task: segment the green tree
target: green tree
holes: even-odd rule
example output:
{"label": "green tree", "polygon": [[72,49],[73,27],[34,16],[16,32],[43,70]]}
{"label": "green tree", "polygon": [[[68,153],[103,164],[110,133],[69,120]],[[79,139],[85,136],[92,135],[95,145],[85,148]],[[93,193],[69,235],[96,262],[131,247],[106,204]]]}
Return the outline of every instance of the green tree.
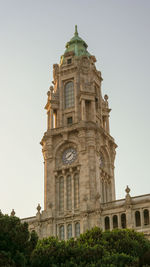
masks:
{"label": "green tree", "polygon": [[31,256],[31,267],[54,267],[58,266],[69,267],[83,266],[90,267],[113,267],[138,266],[139,258],[143,256],[150,248],[150,242],[145,238],[143,234],[135,232],[134,230],[117,230],[102,232],[102,230],[96,227],[91,230],[89,230],[85,233],[75,240],[71,239],[67,241],[60,241],[56,238],[52,237],[45,239],[39,240],[37,245]]}
{"label": "green tree", "polygon": [[0,211],[0,266],[7,267],[11,266],[12,267],[20,267],[29,266],[29,264],[30,256],[37,243],[38,238],[36,233],[35,232],[29,233],[28,227],[28,223],[21,223],[20,219],[14,216],[3,215]]}

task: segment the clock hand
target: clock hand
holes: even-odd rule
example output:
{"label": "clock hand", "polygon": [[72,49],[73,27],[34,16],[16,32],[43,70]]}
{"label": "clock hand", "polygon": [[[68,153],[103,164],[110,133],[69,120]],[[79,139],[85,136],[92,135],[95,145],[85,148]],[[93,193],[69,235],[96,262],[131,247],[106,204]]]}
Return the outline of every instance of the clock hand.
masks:
{"label": "clock hand", "polygon": [[66,157],[67,161],[70,157],[71,155],[72,157],[72,152],[70,152],[70,154]]}

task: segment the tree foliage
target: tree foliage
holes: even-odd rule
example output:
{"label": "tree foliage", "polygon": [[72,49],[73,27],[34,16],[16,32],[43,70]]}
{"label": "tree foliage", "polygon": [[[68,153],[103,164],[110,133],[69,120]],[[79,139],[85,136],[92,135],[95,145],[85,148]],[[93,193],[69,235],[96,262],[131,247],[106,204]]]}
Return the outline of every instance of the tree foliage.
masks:
{"label": "tree foliage", "polygon": [[31,256],[31,266],[34,267],[54,267],[59,266],[74,267],[78,266],[105,267],[113,267],[138,266],[139,260],[150,248],[150,242],[145,238],[143,234],[135,232],[134,230],[117,230],[102,232],[97,226],[91,230],[89,230],[85,233],[75,240],[71,239],[67,241],[59,241],[57,238],[51,237],[41,240],[39,240],[37,245]]}
{"label": "tree foliage", "polygon": [[26,223],[21,223],[20,219],[14,216],[3,215],[0,211],[0,266],[7,267],[11,266],[12,267],[24,267],[29,265],[30,256],[37,243],[38,238],[36,233],[35,232],[29,233],[28,228],[28,224]]}
{"label": "tree foliage", "polygon": [[103,232],[97,227],[87,231],[86,233],[80,235],[80,237],[76,239],[71,239],[67,241],[60,241],[56,238],[52,237],[46,238],[37,242],[37,235],[35,232],[29,233],[27,223],[22,224],[19,218],[13,216],[3,215],[0,211],[0,267],[55,267],[59,266],[64,267],[78,267],[76,266],[85,267],[121,267],[150,266],[150,245],[150,241],[146,239],[142,233],[138,233],[133,230],[126,229],[122,230],[116,229],[117,230]]}

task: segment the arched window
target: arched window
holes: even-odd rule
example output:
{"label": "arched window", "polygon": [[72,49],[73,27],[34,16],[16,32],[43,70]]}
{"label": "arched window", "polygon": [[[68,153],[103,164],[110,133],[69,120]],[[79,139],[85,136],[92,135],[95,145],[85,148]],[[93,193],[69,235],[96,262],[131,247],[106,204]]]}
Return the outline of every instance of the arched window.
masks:
{"label": "arched window", "polygon": [[59,236],[60,240],[64,240],[64,225],[61,225],[59,228]]}
{"label": "arched window", "polygon": [[121,224],[122,228],[126,228],[126,214],[124,213],[122,214],[121,215]]}
{"label": "arched window", "polygon": [[148,225],[149,223],[149,212],[146,208],[144,211],[144,225]]}
{"label": "arched window", "polygon": [[141,226],[141,220],[140,213],[141,212],[137,211],[135,213],[135,221],[136,227]]}
{"label": "arched window", "polygon": [[69,108],[74,106],[74,85],[72,81],[67,83],[66,83],[64,92],[65,98],[65,108]]}
{"label": "arched window", "polygon": [[80,223],[78,221],[75,225],[75,237],[79,237],[80,235]]}
{"label": "arched window", "polygon": [[79,208],[79,174],[75,174],[74,179],[74,207],[75,209]]}
{"label": "arched window", "polygon": [[72,236],[72,225],[70,223],[67,227],[67,239],[70,239]]}
{"label": "arched window", "polygon": [[71,176],[69,176],[71,175],[67,176],[67,209],[70,210],[72,209],[72,189]]}
{"label": "arched window", "polygon": [[105,218],[105,230],[109,230],[110,228],[110,221],[108,216],[106,217]]}
{"label": "arched window", "polygon": [[114,230],[116,228],[118,228],[118,217],[119,216],[115,215],[113,217],[113,226]]}
{"label": "arched window", "polygon": [[59,210],[62,211],[64,210],[64,177],[60,177],[59,182]]}

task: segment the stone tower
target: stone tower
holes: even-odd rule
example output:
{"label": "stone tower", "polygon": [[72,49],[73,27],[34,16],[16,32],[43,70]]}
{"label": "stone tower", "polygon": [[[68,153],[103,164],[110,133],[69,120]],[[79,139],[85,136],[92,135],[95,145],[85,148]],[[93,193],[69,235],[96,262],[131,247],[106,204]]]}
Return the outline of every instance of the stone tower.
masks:
{"label": "stone tower", "polygon": [[87,51],[87,44],[78,36],[77,26],[75,26],[75,32],[73,37],[66,45],[66,49],[60,60],[60,64],[53,64],[53,84],[47,94],[48,96],[47,103],[45,107],[47,111],[47,130],[44,135],[41,142],[44,160],[44,210],[42,216],[51,218],[50,234],[59,235],[60,239],[77,236],[86,229],[96,225],[100,225],[100,217],[99,215],[101,203],[111,202],[115,200],[114,166],[116,144],[110,134],[109,129],[109,117],[110,109],[108,103],[108,95],[102,96],[101,87],[102,79],[101,72],[97,70],[95,64],[96,58]]}
{"label": "stone tower", "polygon": [[[115,154],[116,145],[109,132],[109,116],[110,110],[108,104],[108,95],[102,97],[101,86],[102,78],[100,72],[96,70],[95,64],[96,60],[87,50],[87,45],[78,35],[76,26],[74,36],[66,45],[65,53],[61,57],[60,64],[53,64],[53,84],[48,92],[48,99],[45,107],[47,111],[47,130],[41,142],[44,159],[44,166],[45,170],[44,179],[44,211],[38,203],[36,216],[25,218],[20,221],[24,222],[28,222],[30,231],[35,230],[40,238],[51,236],[57,236],[61,239],[68,239],[72,237],[77,237],[82,233],[95,226],[99,226],[103,230],[111,230],[117,228],[131,228],[144,233],[150,240],[150,194],[132,197],[130,194],[130,189],[127,185],[125,199],[115,200],[114,166]],[[14,211],[12,211],[12,216],[14,216]]]}

